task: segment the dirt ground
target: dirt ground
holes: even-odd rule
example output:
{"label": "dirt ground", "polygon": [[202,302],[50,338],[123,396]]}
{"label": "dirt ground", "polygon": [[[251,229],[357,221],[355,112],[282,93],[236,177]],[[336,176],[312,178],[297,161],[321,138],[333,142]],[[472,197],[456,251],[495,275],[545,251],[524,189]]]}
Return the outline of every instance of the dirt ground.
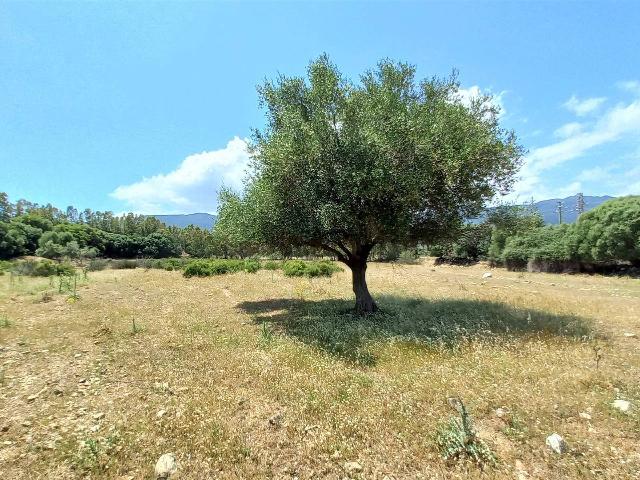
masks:
{"label": "dirt ground", "polygon": [[[0,277],[0,478],[14,480],[97,478],[114,479],[152,479],[155,462],[162,453],[174,453],[180,466],[174,479],[245,478],[413,479],[426,478],[640,478],[640,280],[595,276],[516,273],[494,268],[491,278],[483,278],[488,266],[434,266],[427,259],[420,265],[370,264],[368,283],[383,313],[366,319],[348,314],[352,301],[349,272],[322,279],[286,278],[279,271],[185,279],[179,272],[137,269],[91,272],[78,286],[79,299],[58,292],[57,284],[46,279]],[[453,396],[465,401],[479,435],[496,455],[497,465],[480,467],[468,460],[444,460],[435,440],[438,430],[455,412],[446,401]],[[544,442],[554,431],[567,440],[568,451],[557,455]],[[632,403],[626,414],[611,405],[618,398]]]}

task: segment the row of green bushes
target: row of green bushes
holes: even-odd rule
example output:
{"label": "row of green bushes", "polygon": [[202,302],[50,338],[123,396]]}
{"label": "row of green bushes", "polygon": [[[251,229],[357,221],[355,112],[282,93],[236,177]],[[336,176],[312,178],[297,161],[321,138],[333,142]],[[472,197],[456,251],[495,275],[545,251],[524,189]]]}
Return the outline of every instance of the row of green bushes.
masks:
{"label": "row of green bushes", "polygon": [[499,259],[508,269],[527,269],[537,271],[593,271],[605,266],[623,263],[640,268],[640,196],[628,196],[608,201],[596,208],[581,215],[575,224],[550,225],[518,234],[508,238]]}
{"label": "row of green bushes", "polygon": [[261,269],[270,270],[282,270],[283,274],[290,277],[330,277],[335,273],[343,270],[331,261],[314,261],[292,260],[282,262],[272,261],[261,262],[253,259],[247,260],[202,259],[200,260],[192,260],[185,266],[184,273],[186,277],[198,276],[203,277],[243,271],[249,273],[254,273]]}
{"label": "row of green bushes", "polygon": [[60,263],[49,260],[43,260],[39,261],[31,260],[25,260],[14,262],[3,262],[0,266],[0,274],[8,271],[18,275],[43,277],[56,276],[73,276],[77,270],[71,263],[65,262]]}

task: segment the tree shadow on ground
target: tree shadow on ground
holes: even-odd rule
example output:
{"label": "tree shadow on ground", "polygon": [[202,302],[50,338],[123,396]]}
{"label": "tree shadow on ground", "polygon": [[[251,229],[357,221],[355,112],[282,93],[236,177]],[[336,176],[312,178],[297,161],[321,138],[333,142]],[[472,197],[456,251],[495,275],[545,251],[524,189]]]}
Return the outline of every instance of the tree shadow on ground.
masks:
{"label": "tree shadow on ground", "polygon": [[258,324],[266,323],[275,331],[291,336],[344,360],[362,365],[374,365],[377,359],[368,347],[377,342],[403,341],[421,346],[445,346],[454,348],[470,340],[499,340],[506,337],[561,337],[578,339],[589,338],[593,335],[590,322],[577,316],[563,315],[528,309],[520,309],[501,303],[477,300],[449,299],[434,300],[393,296],[384,296],[376,299],[382,311],[374,315],[364,317],[352,314],[353,300],[329,300],[311,301],[291,298],[241,302],[237,307],[253,317],[253,321]]}

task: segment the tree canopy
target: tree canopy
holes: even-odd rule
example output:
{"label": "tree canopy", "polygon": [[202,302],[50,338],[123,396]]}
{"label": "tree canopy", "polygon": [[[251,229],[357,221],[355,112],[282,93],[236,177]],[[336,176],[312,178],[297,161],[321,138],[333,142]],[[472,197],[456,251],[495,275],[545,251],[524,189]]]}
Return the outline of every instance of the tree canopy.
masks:
{"label": "tree canopy", "polygon": [[509,191],[523,153],[514,134],[500,127],[497,108],[486,95],[469,101],[461,95],[455,74],[448,78],[434,78],[417,81],[412,65],[384,60],[354,83],[345,78],[324,54],[309,65],[306,78],[281,76],[273,81],[267,81],[258,88],[267,119],[266,128],[254,133],[252,148],[252,168],[243,198],[233,198],[238,216],[253,238],[278,249],[304,245],[324,249],[352,269],[357,312],[370,313],[377,309],[365,282],[366,261],[373,247],[381,243],[411,244],[448,237],[462,224],[463,219],[477,215],[485,203],[497,193]]}

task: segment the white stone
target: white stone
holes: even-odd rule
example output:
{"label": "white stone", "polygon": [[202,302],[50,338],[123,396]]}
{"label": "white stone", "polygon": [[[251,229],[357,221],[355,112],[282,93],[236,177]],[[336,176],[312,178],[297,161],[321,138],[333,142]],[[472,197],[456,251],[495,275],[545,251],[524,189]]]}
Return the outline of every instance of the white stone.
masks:
{"label": "white stone", "polygon": [[156,417],[159,419],[163,417],[166,413],[166,410],[162,409],[163,410],[159,410],[156,414]]}
{"label": "white stone", "polygon": [[557,433],[554,433],[547,437],[546,441],[546,445],[550,447],[555,453],[560,454],[565,453],[568,447],[564,439]]}
{"label": "white stone", "polygon": [[637,338],[637,334],[629,332],[625,332],[623,335],[624,337],[631,338]]}
{"label": "white stone", "polygon": [[485,272],[482,277],[482,278],[487,279],[485,278],[490,278],[492,277],[492,273],[490,272]]}
{"label": "white stone", "polygon": [[501,407],[496,409],[495,413],[497,417],[501,418],[508,414],[508,409]]}
{"label": "white stone", "polygon": [[100,420],[104,418],[105,416],[105,414],[101,412],[93,415],[94,420]]}
{"label": "white stone", "polygon": [[592,418],[590,414],[585,412],[580,412],[579,414],[580,418],[587,420],[591,420]]}
{"label": "white stone", "polygon": [[612,404],[612,406],[620,411],[625,413],[629,411],[631,407],[631,403],[628,401],[620,399],[616,399]]}
{"label": "white stone", "polygon": [[158,460],[155,466],[155,474],[157,480],[165,480],[170,478],[177,471],[178,467],[175,455],[172,453],[164,453]]}
{"label": "white stone", "polygon": [[357,462],[353,461],[355,462],[347,462],[344,464],[344,468],[347,473],[351,474],[361,472],[363,469],[362,465],[361,465]]}

